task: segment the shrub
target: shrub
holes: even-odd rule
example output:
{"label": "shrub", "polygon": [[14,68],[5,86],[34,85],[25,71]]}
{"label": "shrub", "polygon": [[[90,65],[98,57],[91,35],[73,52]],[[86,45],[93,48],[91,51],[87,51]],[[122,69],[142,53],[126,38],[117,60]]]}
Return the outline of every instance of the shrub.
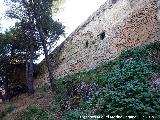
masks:
{"label": "shrub", "polygon": [[82,115],[83,115],[81,111],[79,110],[69,110],[71,111],[67,111],[64,116],[63,119],[64,120],[79,120]]}
{"label": "shrub", "polygon": [[[153,75],[159,73],[160,67],[160,43],[156,42],[144,46],[133,48],[129,50],[123,52],[116,58],[112,60],[105,62],[94,69],[87,71],[77,73],[73,75],[69,75],[59,80],[58,81],[60,95],[61,94],[68,89],[65,88],[70,88],[70,85],[79,83],[83,81],[88,82],[94,82],[98,83],[101,88],[98,93],[95,94],[93,98],[89,101],[82,102],[84,105],[81,111],[73,110],[66,113],[67,118],[76,119],[81,114],[83,109],[83,114],[94,115],[100,115],[104,117],[108,115],[112,116],[116,116],[118,115],[123,117],[123,119],[129,119],[125,116],[136,116],[136,119],[146,119],[152,116],[154,116],[157,120],[160,116],[160,93],[152,91],[153,87],[150,80]],[[72,84],[63,84],[68,82]],[[94,111],[96,112],[89,112]]]}
{"label": "shrub", "polygon": [[[158,118],[160,114],[160,94],[159,92],[155,93],[152,91],[152,85],[150,81],[149,80],[153,74],[154,73],[155,73],[158,68],[157,68],[156,64],[151,57],[151,53],[156,50],[153,43],[144,47],[140,47],[135,49],[132,49],[122,53],[119,57],[114,60],[115,61],[114,66],[111,61],[105,64],[104,67],[108,66],[113,65],[109,73],[108,72],[103,76],[100,75],[98,81],[103,84],[102,91],[98,94],[100,95],[95,96],[91,103],[92,103],[92,107],[96,107],[97,111],[97,114],[101,114],[103,116],[108,116],[106,115],[114,116],[118,115],[123,117],[128,116],[135,116],[139,119],[145,119],[150,116],[153,116]],[[159,47],[157,47],[157,50],[159,50]]]}

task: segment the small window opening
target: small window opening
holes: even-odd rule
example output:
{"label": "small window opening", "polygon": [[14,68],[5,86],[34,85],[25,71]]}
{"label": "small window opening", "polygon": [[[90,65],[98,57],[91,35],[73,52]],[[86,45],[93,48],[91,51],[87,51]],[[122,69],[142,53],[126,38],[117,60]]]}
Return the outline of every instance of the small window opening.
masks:
{"label": "small window opening", "polygon": [[102,32],[100,35],[100,39],[103,40],[105,37],[105,32]]}
{"label": "small window opening", "polygon": [[86,40],[85,47],[88,48],[89,42],[88,44],[88,40],[87,42]]}
{"label": "small window opening", "polygon": [[64,58],[62,58],[62,61],[66,59]]}
{"label": "small window opening", "polygon": [[97,42],[93,41],[92,40],[92,44],[95,44]]}

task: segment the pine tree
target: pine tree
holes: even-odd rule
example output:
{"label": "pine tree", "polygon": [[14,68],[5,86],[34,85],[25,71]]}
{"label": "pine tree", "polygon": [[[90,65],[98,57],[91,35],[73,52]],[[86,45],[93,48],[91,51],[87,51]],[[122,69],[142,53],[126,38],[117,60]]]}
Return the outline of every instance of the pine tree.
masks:
{"label": "pine tree", "polygon": [[28,57],[30,58],[29,61],[29,65],[28,72],[29,70],[28,80],[28,84],[32,82],[33,76],[33,60],[34,46],[37,46],[38,44],[40,50],[42,47],[45,55],[45,57],[46,63],[48,68],[49,76],[50,81],[52,89],[52,92],[55,92],[56,87],[54,81],[53,73],[53,69],[52,64],[49,58],[49,55],[47,47],[51,44],[55,42],[59,39],[60,35],[63,35],[64,33],[64,27],[60,22],[56,21],[53,20],[52,15],[53,9],[52,11],[53,3],[58,0],[12,0],[12,2],[16,3],[14,7],[10,7],[12,8],[8,11],[7,10],[7,14],[9,17],[18,19],[21,21],[25,21],[25,23],[28,23],[28,27],[27,27],[30,37],[30,51]]}

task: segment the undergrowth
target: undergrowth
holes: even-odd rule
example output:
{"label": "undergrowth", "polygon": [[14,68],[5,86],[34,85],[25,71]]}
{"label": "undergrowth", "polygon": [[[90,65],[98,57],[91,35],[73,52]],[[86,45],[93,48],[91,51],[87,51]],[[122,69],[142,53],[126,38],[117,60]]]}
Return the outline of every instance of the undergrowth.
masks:
{"label": "undergrowth", "polygon": [[53,114],[49,111],[46,109],[41,108],[37,106],[29,106],[27,109],[20,118],[16,119],[19,120],[55,120],[55,118]]}
{"label": "undergrowth", "polygon": [[[129,119],[125,116],[136,116],[136,119],[145,119],[151,117],[149,116],[153,116],[156,118],[160,117],[160,92],[153,92],[153,86],[150,80],[154,74],[159,74],[160,64],[160,43],[158,42],[143,46],[134,48],[123,52],[116,58],[112,60],[105,62],[94,69],[87,71],[77,73],[73,75],[68,75],[58,80],[57,81],[58,89],[57,93],[59,97],[58,98],[61,102],[59,103],[63,104],[63,96],[62,96],[64,92],[70,89],[75,85],[83,81],[87,83],[97,82],[101,89],[98,94],[95,94],[93,98],[87,101],[83,101],[81,108],[72,110],[65,110],[65,119],[74,120],[77,116],[79,119],[81,115],[99,115],[104,117],[109,115],[112,116],[116,116],[118,115],[123,117],[123,119]],[[95,111],[91,112],[88,111]]]}
{"label": "undergrowth", "polygon": [[50,85],[46,83],[47,84],[44,84],[38,87],[38,91],[41,92],[47,92],[45,93],[51,92],[51,86]]}
{"label": "undergrowth", "polygon": [[[121,119],[128,119],[127,116],[135,116],[134,120],[135,119],[148,119],[149,117],[153,117],[156,119],[160,118],[160,93],[158,88],[156,91],[153,91],[153,85],[151,81],[154,74],[156,74],[160,77],[159,73],[160,67],[160,42],[155,42],[144,46],[133,48],[129,50],[122,52],[119,56],[112,60],[103,63],[95,68],[90,70],[77,73],[72,75],[68,75],[60,79],[56,80],[57,87],[56,96],[53,98],[56,99],[56,103],[60,107],[60,111],[63,111],[62,119],[67,120],[76,120],[84,118],[88,120],[90,119],[93,120],[97,118],[90,118],[89,115],[92,116],[96,115],[103,117],[98,119],[104,119],[108,116],[116,116],[118,115],[122,117]],[[87,83],[85,84],[95,83],[99,85],[99,90],[88,100],[84,100],[75,90],[78,85],[83,82]],[[51,111],[45,111],[44,109],[38,108],[32,107],[34,108],[29,108],[22,118],[19,120],[25,119],[29,120],[33,119],[52,119],[55,117],[51,114]],[[40,90],[44,92],[48,92],[51,88],[47,86],[43,86]],[[66,103],[70,103],[70,107],[66,107]],[[71,104],[75,105],[76,103],[76,107]]]}
{"label": "undergrowth", "polygon": [[6,106],[5,110],[0,113],[0,120],[4,120],[2,119],[8,114],[12,112],[15,108],[16,107],[12,104],[6,104],[5,108]]}

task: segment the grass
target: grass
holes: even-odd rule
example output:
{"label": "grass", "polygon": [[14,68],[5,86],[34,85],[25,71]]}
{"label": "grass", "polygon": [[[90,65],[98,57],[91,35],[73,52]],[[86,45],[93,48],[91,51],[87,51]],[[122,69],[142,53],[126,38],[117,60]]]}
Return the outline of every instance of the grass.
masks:
{"label": "grass", "polygon": [[31,98],[34,102],[31,104],[22,112],[17,116],[16,117],[15,119],[18,120],[56,120],[58,116],[56,115],[59,110],[59,104],[56,104],[55,100],[54,102],[54,97],[52,97],[51,92],[51,88],[48,84],[44,84],[40,86],[37,90],[33,97]]}

